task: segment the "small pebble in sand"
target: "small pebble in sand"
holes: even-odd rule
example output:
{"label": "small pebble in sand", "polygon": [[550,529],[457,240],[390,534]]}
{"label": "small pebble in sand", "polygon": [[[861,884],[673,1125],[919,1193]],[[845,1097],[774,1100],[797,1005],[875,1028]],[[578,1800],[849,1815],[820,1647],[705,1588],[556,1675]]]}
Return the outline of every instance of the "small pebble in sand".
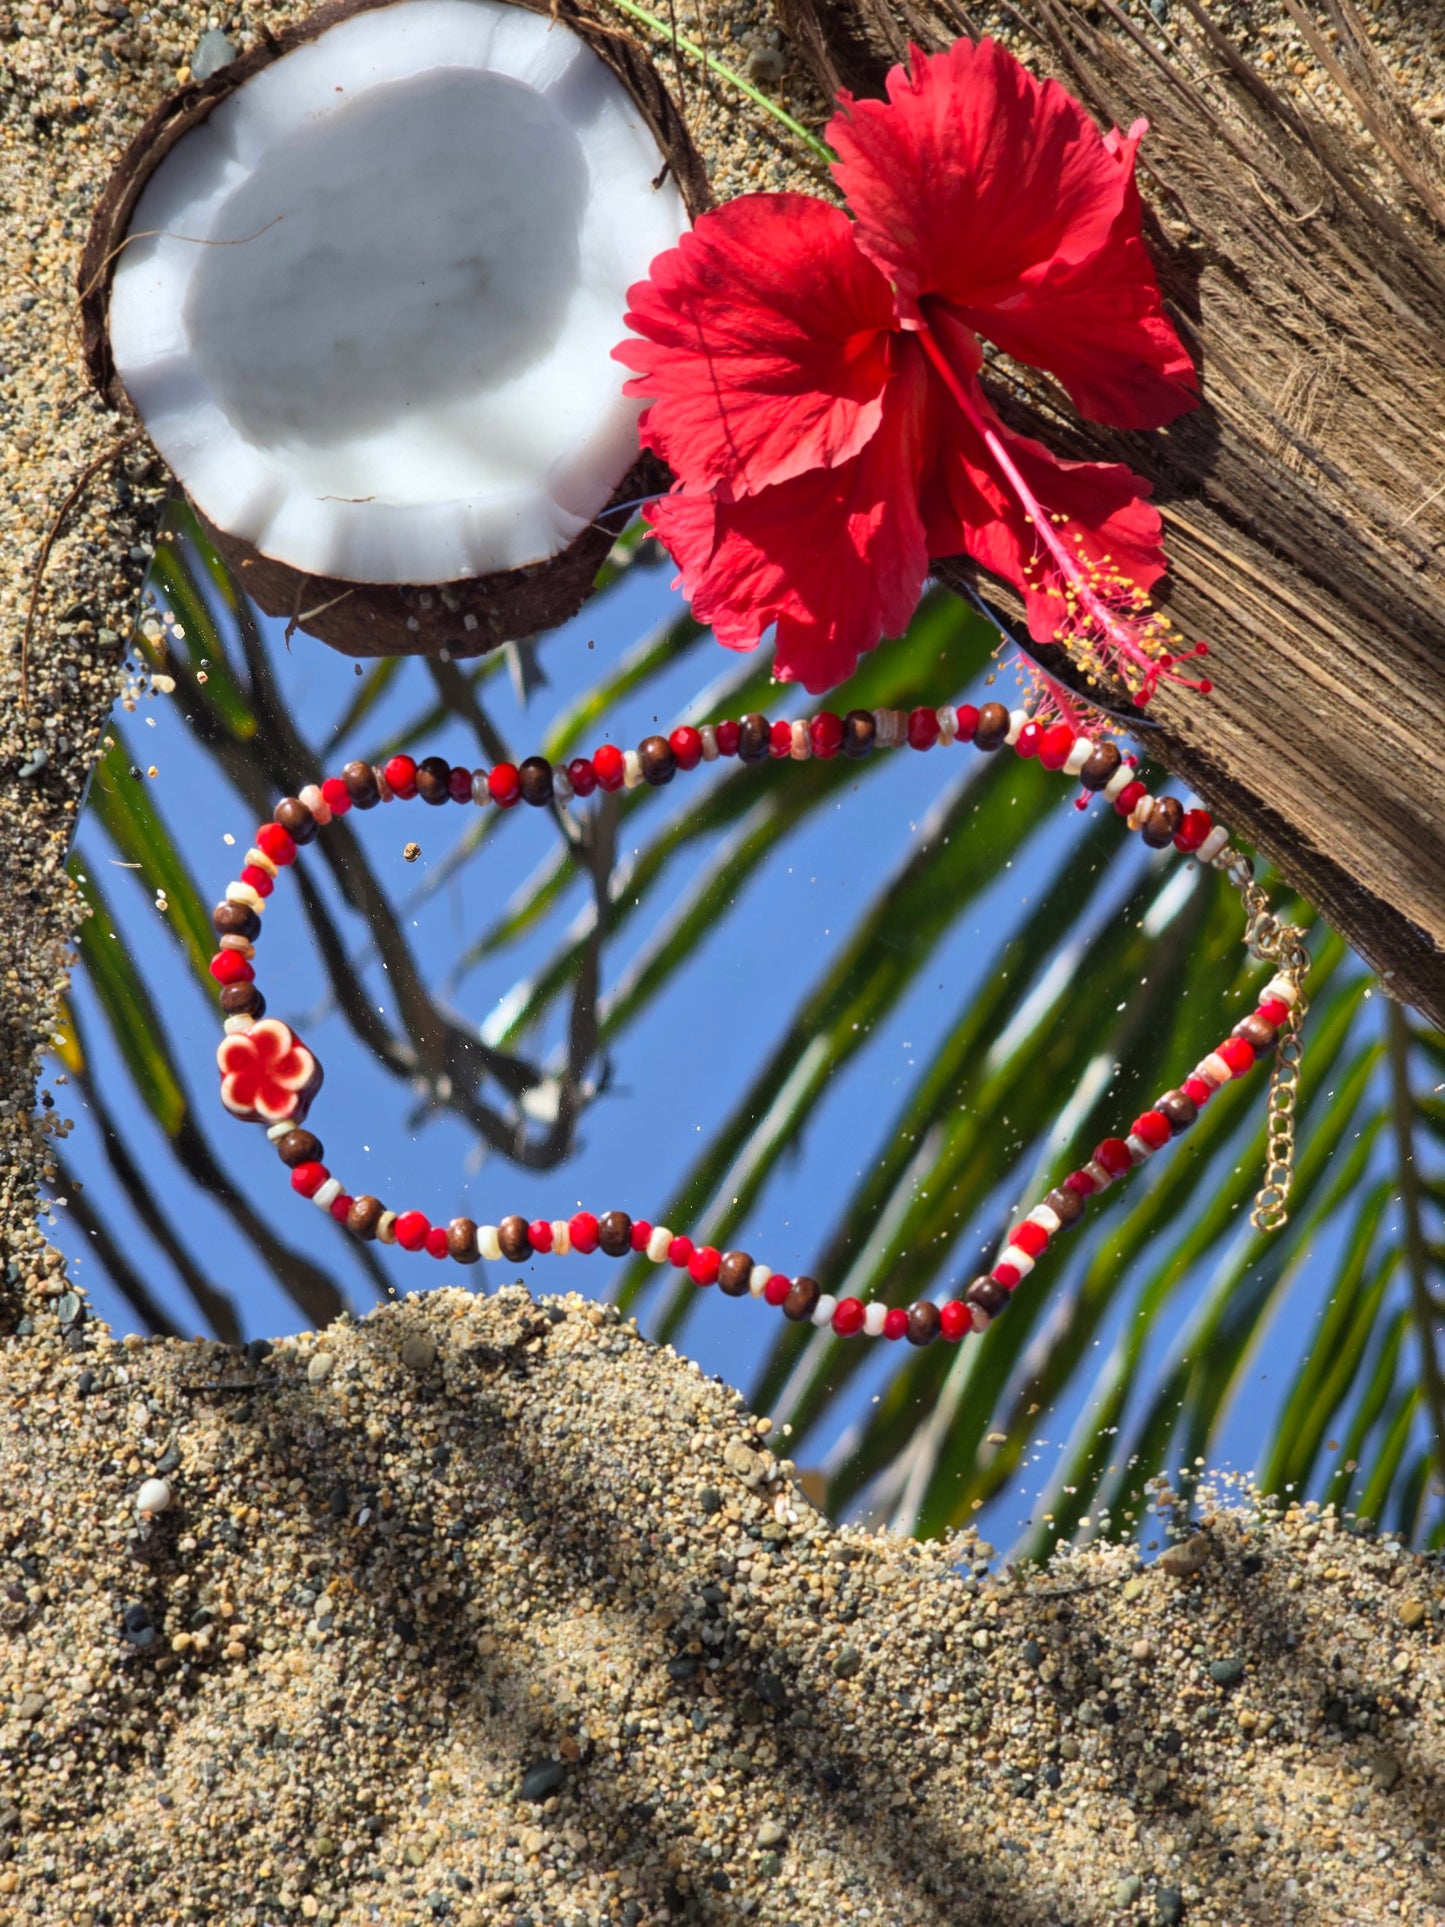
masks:
{"label": "small pebble in sand", "polygon": [[190,64],[192,77],[195,81],[204,81],[236,58],[236,49],[224,33],[213,28],[202,35]]}
{"label": "small pebble in sand", "polygon": [[1190,1538],[1168,1546],[1162,1553],[1159,1560],[1160,1569],[1172,1577],[1181,1578],[1192,1576],[1202,1568],[1208,1556],[1209,1542],[1203,1535],[1197,1534]]}
{"label": "small pebble in sand", "polygon": [[167,1481],[157,1478],[149,1478],[142,1483],[135,1495],[135,1504],[138,1512],[146,1516],[153,1516],[165,1511],[171,1506],[173,1499],[172,1489]]}
{"label": "small pebble in sand", "polygon": [[401,1351],[402,1360],[409,1370],[419,1374],[428,1372],[436,1361],[437,1345],[431,1338],[424,1335],[412,1335],[404,1341]]}

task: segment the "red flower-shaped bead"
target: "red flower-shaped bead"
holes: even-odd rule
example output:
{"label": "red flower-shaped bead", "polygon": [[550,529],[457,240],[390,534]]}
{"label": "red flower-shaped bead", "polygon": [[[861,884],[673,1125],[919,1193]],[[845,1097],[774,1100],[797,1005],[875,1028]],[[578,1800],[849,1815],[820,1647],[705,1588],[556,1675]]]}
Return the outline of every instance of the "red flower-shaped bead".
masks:
{"label": "red flower-shaped bead", "polygon": [[266,1017],[246,1031],[226,1035],[218,1047],[217,1060],[222,1076],[221,1097],[227,1109],[239,1119],[273,1124],[285,1121],[300,1123],[322,1082],[322,1069],[317,1059],[282,1020]]}
{"label": "red flower-shaped bead", "polygon": [[678,563],[696,615],[729,647],[749,649],[776,623],[775,673],[818,693],[850,675],[861,653],[908,624],[933,558],[964,553],[1023,592],[1035,639],[1073,641],[1084,658],[1123,672],[1144,695],[1175,660],[1147,593],[1165,569],[1160,522],[1146,482],[1121,465],[1064,461],[1003,425],[980,383],[981,338],[1058,379],[1084,417],[1132,430],[1159,427],[1195,405],[1193,365],[1164,310],[1142,235],[1133,157],[1147,124],[1105,134],[1055,81],[1039,82],[997,43],[985,38],[892,70],[885,102],[842,95],[828,131],[848,212],[799,193],[744,195],[707,214],[629,293],[631,338],[613,351],[634,373],[626,392],[646,400],[640,439],[670,464],[678,486],[651,509],[650,520]]}

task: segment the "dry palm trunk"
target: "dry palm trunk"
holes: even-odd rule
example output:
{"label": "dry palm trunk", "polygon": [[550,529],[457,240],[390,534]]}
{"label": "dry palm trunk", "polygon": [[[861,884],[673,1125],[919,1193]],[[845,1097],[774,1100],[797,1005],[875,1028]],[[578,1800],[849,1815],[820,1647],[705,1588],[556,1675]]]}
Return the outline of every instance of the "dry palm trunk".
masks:
{"label": "dry palm trunk", "polygon": [[[1141,167],[1162,287],[1202,370],[1204,407],[1159,437],[1082,429],[1046,378],[1023,378],[1001,404],[1006,419],[1070,454],[1124,460],[1154,480],[1172,563],[1169,610],[1184,636],[1210,642],[1212,697],[1161,694],[1153,706],[1160,757],[1269,857],[1382,974],[1389,989],[1445,1024],[1445,655],[1445,161],[1433,135],[1416,124],[1346,0],[1282,4],[1359,122],[1353,138],[1275,93],[1194,0],[1173,0],[1167,28],[1150,18],[1148,32],[1111,0],[1075,7],[1062,0],[1019,0],[1007,38],[1036,70],[1052,72],[1107,122],[1151,121]],[[823,87],[874,93],[910,38],[930,48],[985,25],[959,0],[781,0],[785,19]]]}

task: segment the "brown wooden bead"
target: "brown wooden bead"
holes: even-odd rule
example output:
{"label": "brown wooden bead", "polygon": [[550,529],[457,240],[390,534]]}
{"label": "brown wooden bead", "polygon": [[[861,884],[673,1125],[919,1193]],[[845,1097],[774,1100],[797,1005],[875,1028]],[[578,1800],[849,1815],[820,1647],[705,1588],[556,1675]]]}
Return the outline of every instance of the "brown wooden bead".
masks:
{"label": "brown wooden bead", "polygon": [[821,1296],[821,1289],[816,1280],[805,1275],[797,1276],[782,1303],[783,1315],[795,1322],[802,1322],[810,1318]]}
{"label": "brown wooden bead", "polygon": [[929,1301],[919,1301],[910,1308],[908,1314],[907,1339],[910,1344],[921,1347],[932,1343],[937,1337],[940,1329],[941,1319],[938,1307]]}
{"label": "brown wooden bead", "polygon": [[450,767],[445,760],[437,756],[429,756],[416,767],[416,783],[417,795],[427,804],[439,806],[450,801]]}
{"label": "brown wooden bead", "polygon": [[990,1276],[981,1276],[973,1281],[962,1295],[962,1301],[969,1306],[976,1306],[991,1318],[997,1315],[1008,1305],[1009,1291]]}
{"label": "brown wooden bead", "polygon": [[528,1233],[527,1219],[515,1214],[503,1218],[497,1227],[499,1244],[504,1257],[513,1262],[523,1262],[531,1258],[533,1253]]}
{"label": "brown wooden bead", "polygon": [[724,1254],[720,1262],[718,1281],[719,1288],[725,1295],[740,1297],[749,1291],[753,1260],[748,1253],[738,1250],[733,1250]]}
{"label": "brown wooden bead", "polygon": [[463,1216],[452,1218],[447,1227],[447,1243],[450,1257],[457,1262],[468,1265],[478,1262],[480,1255],[475,1221]]}
{"label": "brown wooden bead", "polygon": [[1121,753],[1112,742],[1104,742],[1096,745],[1079,774],[1079,780],[1084,789],[1095,792],[1103,790],[1116,774],[1123,760]]}
{"label": "brown wooden bead", "polygon": [[217,904],[212,914],[213,925],[219,935],[237,935],[249,941],[255,940],[261,933],[261,919],[249,905],[228,901]]}
{"label": "brown wooden bead", "polygon": [[1182,1090],[1175,1089],[1167,1092],[1159,1098],[1153,1108],[1163,1115],[1173,1131],[1177,1133],[1190,1127],[1198,1118],[1198,1105]]}
{"label": "brown wooden bead", "polygon": [[1148,816],[1140,828],[1143,843],[1152,848],[1169,848],[1178,832],[1183,818],[1183,806],[1176,797],[1164,796],[1154,799]]}
{"label": "brown wooden bead", "polygon": [[1043,1204],[1058,1218],[1061,1229],[1071,1228],[1083,1215],[1084,1203],[1077,1193],[1064,1185],[1050,1191],[1043,1200]]}
{"label": "brown wooden bead", "polygon": [[324,1155],[324,1148],[321,1141],[309,1130],[297,1128],[290,1131],[276,1141],[276,1150],[283,1164],[290,1168],[309,1162],[320,1162]]}
{"label": "brown wooden bead", "polygon": [[1010,726],[1010,716],[1005,706],[997,702],[987,702],[980,707],[973,740],[976,747],[987,752],[996,750],[1005,742]]}
{"label": "brown wooden bead", "polygon": [[1246,1041],[1255,1052],[1256,1057],[1263,1055],[1274,1047],[1278,1034],[1277,1027],[1256,1012],[1248,1016],[1234,1027],[1232,1034]]}
{"label": "brown wooden bead", "polygon": [[310,809],[296,797],[285,797],[278,803],[273,813],[274,819],[287,831],[298,846],[308,844],[315,839],[319,827]]}
{"label": "brown wooden bead", "polygon": [[844,755],[854,759],[861,759],[871,753],[876,739],[876,722],[872,712],[864,709],[856,709],[848,711],[843,720],[843,732],[842,747]]}
{"label": "brown wooden bead", "polygon": [[364,761],[355,760],[347,763],[342,770],[342,780],[355,808],[367,810],[377,805],[381,799],[374,768]]}
{"label": "brown wooden bead", "polygon": [[377,1225],[383,1214],[384,1208],[380,1200],[368,1193],[353,1197],[346,1219],[347,1228],[355,1235],[367,1241],[375,1239]]}
{"label": "brown wooden bead", "polygon": [[535,807],[542,807],[551,802],[554,794],[554,782],[551,764],[544,757],[534,756],[524,760],[518,768],[521,796],[526,803]]}
{"label": "brown wooden bead", "polygon": [[671,782],[676,771],[676,757],[667,739],[660,735],[653,735],[643,740],[638,747],[639,760],[645,781],[652,786],[663,786]]}
{"label": "brown wooden bead", "polygon": [[739,722],[738,755],[743,762],[758,762],[766,759],[770,753],[771,740],[769,723],[764,715],[754,712],[743,717]]}
{"label": "brown wooden bead", "polygon": [[632,1220],[625,1212],[611,1211],[601,1216],[598,1226],[599,1247],[607,1255],[614,1257],[625,1256],[631,1249]]}
{"label": "brown wooden bead", "polygon": [[249,1015],[259,1019],[266,1009],[264,997],[254,982],[239,982],[222,987],[219,999],[220,1008],[225,1015]]}

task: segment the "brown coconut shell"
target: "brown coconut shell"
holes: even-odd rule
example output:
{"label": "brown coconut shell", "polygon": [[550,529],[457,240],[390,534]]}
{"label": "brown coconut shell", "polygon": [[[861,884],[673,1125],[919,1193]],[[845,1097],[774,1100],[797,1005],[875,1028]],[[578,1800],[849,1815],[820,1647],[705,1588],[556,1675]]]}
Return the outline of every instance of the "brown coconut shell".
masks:
{"label": "brown coconut shell", "polygon": [[[307,575],[258,551],[252,544],[205,522],[210,538],[251,598],[267,615],[286,618],[346,654],[370,657],[412,653],[475,656],[511,639],[551,629],[577,613],[637,499],[666,490],[672,478],[659,459],[642,452],[595,520],[555,557],[516,569],[439,584],[371,584]],[[391,4],[395,0],[333,0],[278,36],[263,28],[262,42],[205,80],[181,87],[158,105],[121,156],[98,202],[78,271],[83,357],[93,386],[119,414],[133,421],[140,419],[116,372],[108,331],[111,281],[137,202],[155,170],[181,139],[206,120],[218,104],[271,63],[352,17]],[[652,60],[632,36],[579,0],[509,0],[574,30],[618,78],[649,127],[694,221],[714,199],[700,155]]]}

